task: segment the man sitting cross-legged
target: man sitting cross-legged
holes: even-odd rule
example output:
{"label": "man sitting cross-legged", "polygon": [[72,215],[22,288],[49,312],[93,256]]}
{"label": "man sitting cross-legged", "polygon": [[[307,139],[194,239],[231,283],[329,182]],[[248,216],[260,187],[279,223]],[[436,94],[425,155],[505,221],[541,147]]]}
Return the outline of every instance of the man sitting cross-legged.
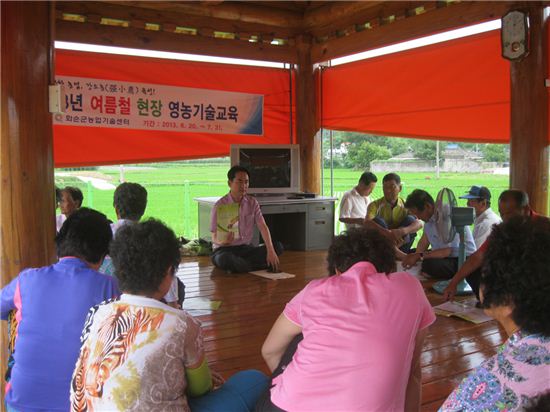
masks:
{"label": "man sitting cross-legged", "polygon": [[[230,191],[227,195],[218,200],[213,208],[211,218],[211,227],[213,246],[214,251],[211,258],[214,265],[227,271],[234,272],[248,272],[254,270],[264,269],[269,266],[278,271],[279,261],[278,255],[282,254],[282,246],[280,242],[272,241],[269,229],[266,224],[257,201],[254,197],[247,195],[249,184],[249,173],[246,168],[239,166],[233,166],[228,172],[228,184]],[[233,223],[238,226],[238,234],[230,230],[222,239],[218,232],[218,209],[224,205],[234,204],[238,204],[238,221]],[[265,244],[260,246],[251,245],[253,235],[254,223],[258,227]]]}
{"label": "man sitting cross-legged", "polygon": [[[405,206],[403,199],[399,197],[402,188],[400,176],[394,173],[389,173],[383,177],[383,190],[384,196],[370,203],[367,210],[367,214],[364,224],[367,228],[376,229],[380,231],[396,244],[401,252],[408,253],[416,236],[416,232],[422,228],[422,223],[408,212]],[[397,252],[397,257],[402,259],[403,253]]]}
{"label": "man sitting cross-legged", "polygon": [[[408,268],[414,266],[418,261],[422,262],[421,270],[427,275],[434,278],[445,279],[450,279],[458,269],[459,234],[457,233],[452,241],[447,243],[443,241],[437,231],[434,200],[428,192],[420,189],[415,189],[407,198],[405,205],[410,212],[425,222],[423,234],[417,245],[416,252],[408,254],[403,260],[403,267]],[[465,250],[466,256],[473,254],[476,250],[475,244],[469,227],[465,227]],[[431,250],[427,249],[431,246]]]}

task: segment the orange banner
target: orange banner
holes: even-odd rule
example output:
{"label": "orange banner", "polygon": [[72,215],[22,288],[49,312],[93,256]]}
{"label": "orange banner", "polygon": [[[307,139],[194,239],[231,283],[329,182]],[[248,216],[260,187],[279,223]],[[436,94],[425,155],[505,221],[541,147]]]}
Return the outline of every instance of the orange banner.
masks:
{"label": "orange banner", "polygon": [[257,144],[280,144],[295,143],[295,138],[291,138],[290,127],[290,112],[295,110],[290,105],[290,88],[289,71],[282,69],[193,62],[62,50],[56,50],[56,75],[109,80],[117,82],[154,84],[158,85],[255,94],[263,96],[263,136],[190,132],[180,132],[157,130],[146,130],[66,125],[54,124],[54,166],[59,167],[163,161],[223,156],[229,155],[229,146],[236,143]]}

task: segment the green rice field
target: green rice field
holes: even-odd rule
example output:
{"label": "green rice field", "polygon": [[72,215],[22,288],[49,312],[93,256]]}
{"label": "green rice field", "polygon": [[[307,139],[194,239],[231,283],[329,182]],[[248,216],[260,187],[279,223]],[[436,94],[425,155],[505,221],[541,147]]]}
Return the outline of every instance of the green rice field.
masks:
{"label": "green rice field", "polygon": [[[178,236],[182,235],[188,238],[198,237],[197,219],[197,204],[193,199],[197,197],[218,196],[224,195],[228,191],[226,174],[229,167],[229,159],[227,162],[207,163],[187,163],[183,162],[124,166],[124,175],[125,181],[141,183],[148,190],[148,204],[144,218],[153,217],[160,219],[172,227]],[[116,166],[105,166],[92,171],[87,170],[79,171],[56,170],[56,186],[61,187],[68,185],[80,187],[84,195],[84,206],[91,207],[103,212],[112,220],[116,219],[113,207],[113,198],[114,188],[120,181],[120,168]],[[473,185],[486,185],[495,197],[508,187],[508,175],[453,173],[442,173],[437,180],[434,173],[401,173],[403,188],[402,196],[406,197],[408,193],[417,188],[425,189],[434,196],[443,186],[452,189],[457,197],[465,192]],[[334,169],[334,182],[333,193],[336,198],[356,184],[361,172],[349,169]],[[331,196],[330,177],[330,169],[324,170],[324,196]],[[377,198],[382,196],[381,174],[378,183],[371,197]],[[82,180],[91,177],[106,184],[88,183]],[[465,200],[459,200],[459,205],[465,205]],[[337,222],[335,230],[340,230]]]}

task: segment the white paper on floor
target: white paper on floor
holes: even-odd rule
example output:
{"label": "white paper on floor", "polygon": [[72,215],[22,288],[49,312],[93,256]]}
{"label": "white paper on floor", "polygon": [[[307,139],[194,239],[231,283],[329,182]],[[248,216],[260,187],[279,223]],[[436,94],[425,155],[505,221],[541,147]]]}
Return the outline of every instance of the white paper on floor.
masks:
{"label": "white paper on floor", "polygon": [[484,313],[483,309],[476,307],[477,299],[475,298],[471,298],[465,300],[449,301],[434,307],[435,313],[446,317],[455,316],[471,322],[477,324],[493,320],[493,318]]}
{"label": "white paper on floor", "polygon": [[259,270],[261,271],[248,272],[254,275],[273,280],[283,279],[294,278],[295,276],[294,274],[290,274],[285,272],[281,272],[273,273],[266,270]]}
{"label": "white paper on floor", "polygon": [[211,300],[207,298],[201,297],[194,297],[196,298],[191,298],[184,300],[183,305],[183,309],[190,310],[210,310],[208,311],[218,310],[222,302],[219,300]]}
{"label": "white paper on floor", "polygon": [[426,278],[421,272],[421,263],[419,262],[418,261],[415,265],[410,268],[406,269],[404,269],[401,261],[397,261],[396,264],[397,268],[396,272],[406,272],[414,276],[420,280],[426,280]]}

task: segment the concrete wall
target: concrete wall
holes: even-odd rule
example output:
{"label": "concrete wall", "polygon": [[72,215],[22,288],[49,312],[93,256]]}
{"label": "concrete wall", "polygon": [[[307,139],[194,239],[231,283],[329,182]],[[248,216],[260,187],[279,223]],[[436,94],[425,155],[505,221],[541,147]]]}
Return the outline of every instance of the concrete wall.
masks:
{"label": "concrete wall", "polygon": [[482,170],[482,166],[481,162],[472,160],[464,159],[445,159],[441,171],[446,172],[451,172],[474,173],[480,173]]}
{"label": "concrete wall", "polygon": [[374,173],[381,172],[433,172],[435,169],[435,161],[421,160],[416,161],[375,161],[371,162],[370,170]]}
{"label": "concrete wall", "polygon": [[[370,170],[375,173],[394,172],[435,172],[435,161],[422,160],[410,161],[384,161],[378,160],[371,162]],[[474,173],[490,172],[504,165],[498,162],[480,162],[479,160],[461,159],[445,159],[442,164],[440,171],[445,172]]]}

